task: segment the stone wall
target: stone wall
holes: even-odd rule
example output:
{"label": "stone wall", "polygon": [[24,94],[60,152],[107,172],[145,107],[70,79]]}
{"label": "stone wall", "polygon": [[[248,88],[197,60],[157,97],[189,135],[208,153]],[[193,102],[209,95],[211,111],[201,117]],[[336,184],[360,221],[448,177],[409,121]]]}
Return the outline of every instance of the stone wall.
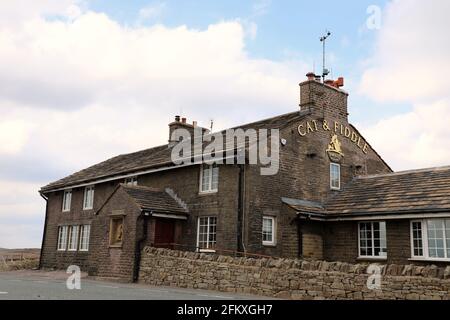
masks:
{"label": "stone wall", "polygon": [[146,247],[143,251],[139,277],[140,281],[150,284],[214,290],[254,294],[281,298],[307,300],[316,299],[375,299],[450,300],[450,266],[445,269],[434,266],[392,265],[381,266],[381,290],[370,290],[367,286],[368,277],[367,270],[368,264],[352,264],[336,262],[312,261],[288,259],[268,259],[240,258],[191,252],[186,252]]}

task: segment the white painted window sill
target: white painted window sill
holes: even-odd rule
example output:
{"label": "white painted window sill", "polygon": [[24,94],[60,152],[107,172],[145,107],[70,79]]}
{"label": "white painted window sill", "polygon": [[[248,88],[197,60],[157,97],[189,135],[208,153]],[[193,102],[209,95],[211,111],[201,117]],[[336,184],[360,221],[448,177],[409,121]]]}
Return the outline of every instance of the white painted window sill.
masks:
{"label": "white painted window sill", "polygon": [[449,263],[450,261],[450,259],[445,259],[433,258],[429,258],[413,257],[414,258],[409,258],[408,261],[425,262],[445,262]]}
{"label": "white painted window sill", "polygon": [[217,250],[207,249],[199,249],[198,252],[203,253],[215,253],[216,251]]}
{"label": "white painted window sill", "polygon": [[213,190],[215,191],[203,191],[199,192],[199,195],[207,195],[214,194],[218,192],[218,190]]}
{"label": "white painted window sill", "polygon": [[263,241],[263,246],[266,247],[276,247],[276,244],[274,243],[264,243]]}

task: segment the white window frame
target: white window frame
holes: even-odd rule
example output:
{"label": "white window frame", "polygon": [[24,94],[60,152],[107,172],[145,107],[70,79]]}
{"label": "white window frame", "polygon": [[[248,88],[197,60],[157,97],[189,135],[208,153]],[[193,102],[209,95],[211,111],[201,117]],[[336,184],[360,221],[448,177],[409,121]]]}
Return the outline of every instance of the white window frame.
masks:
{"label": "white window frame", "polygon": [[138,176],[132,176],[134,177],[129,177],[124,179],[124,184],[126,185],[133,186],[137,186],[138,184]]}
{"label": "white window frame", "polygon": [[66,189],[68,190],[64,190],[63,197],[62,212],[70,212],[71,210],[72,191],[72,190],[73,189]]}
{"label": "white window frame", "polygon": [[[330,176],[330,186],[331,190],[341,190],[341,168],[340,164],[331,162],[333,163],[330,163],[330,173],[329,178]],[[333,185],[333,179],[332,175],[333,171],[333,166],[337,167],[338,169],[338,187],[334,186]]]}
{"label": "white window frame", "polygon": [[[374,228],[374,223],[384,223],[385,225],[386,237],[385,241],[386,245],[386,252],[387,250],[387,225],[386,221],[360,221],[362,222],[358,222],[358,259],[377,260],[385,260],[389,257],[387,257],[387,251],[385,256],[376,256],[375,253],[375,247]],[[361,255],[361,232],[360,228],[361,224],[367,224],[370,223],[371,227],[371,237],[372,255]]]}
{"label": "white window frame", "polygon": [[86,225],[81,225],[80,228],[80,234],[79,247],[79,251],[85,252],[89,251],[90,237],[90,230],[91,226],[88,224]]}
{"label": "white window frame", "polygon": [[[219,179],[219,167],[215,164],[211,165],[203,164],[200,168],[200,176],[199,189],[199,193],[202,194],[217,193],[218,191]],[[203,189],[203,179],[204,171],[205,171],[208,170],[209,172],[209,178],[207,184],[208,184],[208,188],[204,190]],[[217,174],[217,184],[216,188],[213,188],[213,177],[215,171]]]}
{"label": "white window frame", "polygon": [[[447,244],[446,240],[447,236],[445,226],[445,221],[450,219],[450,218],[433,218],[429,219],[410,220],[410,236],[411,256],[411,260],[435,261],[440,262],[450,262],[450,257],[447,253]],[[428,220],[444,220],[444,252],[447,257],[448,258],[430,257],[429,253],[428,234]],[[413,227],[413,223],[421,223],[422,235],[422,251],[423,255],[419,256],[414,254],[414,248]]]}
{"label": "white window frame", "polygon": [[[215,216],[200,216],[202,217],[198,217],[197,222],[197,250],[200,252],[216,252],[215,247],[217,244],[217,226],[218,218]],[[207,219],[207,230],[206,235],[207,239],[206,244],[207,242],[207,248],[200,248],[200,223],[201,219]],[[215,236],[214,248],[210,249],[210,243],[209,238],[210,234],[211,218],[215,219],[215,227],[216,227],[215,232],[216,238]]]}
{"label": "white window frame", "polygon": [[66,251],[67,247],[67,243],[68,229],[69,226],[65,225],[63,226],[59,226],[58,229],[58,236],[57,247],[57,251]]}
{"label": "white window frame", "polygon": [[[276,244],[276,218],[272,216],[263,216],[262,223],[262,239],[263,246],[275,246]],[[272,240],[270,241],[264,241],[264,220],[271,220],[272,222],[272,228],[271,232]]]}
{"label": "white window frame", "polygon": [[[95,186],[93,185],[85,187],[85,188],[83,200],[83,210],[92,210],[94,205],[94,202]],[[92,191],[91,196],[91,200],[89,201],[88,197],[90,191]]]}
{"label": "white window frame", "polygon": [[76,251],[78,250],[79,230],[79,226],[77,225],[70,225],[69,228],[68,236],[67,249],[69,251]]}

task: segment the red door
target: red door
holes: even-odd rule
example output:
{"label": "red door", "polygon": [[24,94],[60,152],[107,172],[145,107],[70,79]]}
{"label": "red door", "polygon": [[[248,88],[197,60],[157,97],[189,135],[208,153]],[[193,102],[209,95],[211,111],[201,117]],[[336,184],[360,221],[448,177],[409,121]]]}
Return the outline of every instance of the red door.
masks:
{"label": "red door", "polygon": [[155,224],[155,234],[154,247],[173,249],[174,238],[175,232],[175,224],[173,220],[165,219],[156,219]]}

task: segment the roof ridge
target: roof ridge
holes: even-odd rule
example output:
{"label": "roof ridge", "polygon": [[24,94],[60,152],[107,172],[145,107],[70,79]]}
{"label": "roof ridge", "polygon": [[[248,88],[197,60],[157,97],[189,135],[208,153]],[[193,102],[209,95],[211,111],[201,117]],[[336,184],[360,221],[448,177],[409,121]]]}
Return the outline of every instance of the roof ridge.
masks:
{"label": "roof ridge", "polygon": [[416,169],[407,170],[384,174],[375,174],[363,176],[359,176],[355,179],[357,180],[362,179],[368,179],[382,177],[396,176],[410,174],[414,173],[429,172],[442,171],[446,170],[450,170],[450,165],[446,165],[448,166],[442,166],[426,168]]}
{"label": "roof ridge", "polygon": [[301,110],[297,110],[297,111],[290,112],[279,115],[274,116],[263,119],[256,121],[251,122],[228,128],[219,131],[217,132],[222,132],[227,130],[234,129],[241,127],[245,127],[251,125],[262,123],[273,119],[280,118],[290,115],[299,114],[301,113]]}

